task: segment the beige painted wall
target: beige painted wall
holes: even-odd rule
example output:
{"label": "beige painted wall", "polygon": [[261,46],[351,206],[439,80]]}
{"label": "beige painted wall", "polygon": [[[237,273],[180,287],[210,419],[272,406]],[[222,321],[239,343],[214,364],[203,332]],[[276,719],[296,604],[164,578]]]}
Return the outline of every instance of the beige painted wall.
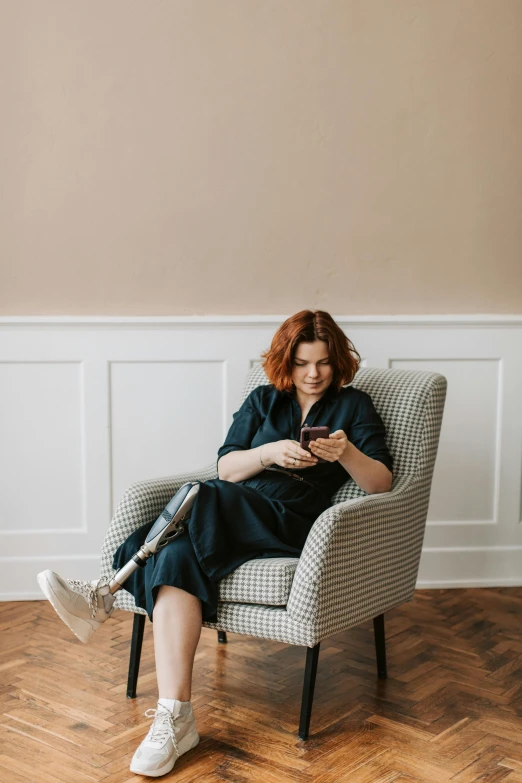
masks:
{"label": "beige painted wall", "polygon": [[0,0],[0,313],[5,314],[274,314],[317,306],[341,314],[522,313],[522,0],[73,0]]}

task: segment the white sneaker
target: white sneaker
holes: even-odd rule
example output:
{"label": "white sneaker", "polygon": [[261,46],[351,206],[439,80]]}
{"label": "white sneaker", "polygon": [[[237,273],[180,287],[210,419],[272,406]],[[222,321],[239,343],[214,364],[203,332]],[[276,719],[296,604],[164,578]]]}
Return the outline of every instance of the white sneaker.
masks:
{"label": "white sneaker", "polygon": [[177,759],[183,754],[198,744],[200,738],[196,726],[192,705],[175,700],[173,712],[158,702],[157,708],[148,710],[144,714],[148,717],[155,717],[147,735],[135,752],[130,765],[130,771],[139,774],[154,777],[159,777],[171,771]]}
{"label": "white sneaker", "polygon": [[103,583],[101,579],[88,582],[68,579],[64,579],[51,570],[45,570],[37,575],[38,584],[60,617],[82,642],[87,642],[93,634],[108,617],[113,613],[115,597],[109,593],[109,587],[107,582]]}

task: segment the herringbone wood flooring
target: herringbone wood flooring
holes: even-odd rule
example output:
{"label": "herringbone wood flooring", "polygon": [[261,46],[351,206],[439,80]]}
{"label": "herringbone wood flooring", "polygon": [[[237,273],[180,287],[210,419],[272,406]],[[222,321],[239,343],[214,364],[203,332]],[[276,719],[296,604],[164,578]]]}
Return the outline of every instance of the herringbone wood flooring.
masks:
{"label": "herringbone wood flooring", "polygon": [[[413,601],[386,614],[388,679],[377,679],[372,621],[322,642],[309,740],[305,743],[296,738],[305,658],[304,648],[228,634],[228,645],[218,645],[216,632],[203,628],[194,668],[193,701],[201,743],[182,757],[167,778],[180,783],[234,781],[349,783],[473,783],[522,783],[522,588],[418,590]],[[5,783],[120,783],[150,780],[129,772],[129,760],[151,723],[142,713],[156,704],[152,627],[147,620],[136,700],[125,697],[132,615],[118,610],[86,646],[77,640],[46,601],[0,603],[0,782]]]}

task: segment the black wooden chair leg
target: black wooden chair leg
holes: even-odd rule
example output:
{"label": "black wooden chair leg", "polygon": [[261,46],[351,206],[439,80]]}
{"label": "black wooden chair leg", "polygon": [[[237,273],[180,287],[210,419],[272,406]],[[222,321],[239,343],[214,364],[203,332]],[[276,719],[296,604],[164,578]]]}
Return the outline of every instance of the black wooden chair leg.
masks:
{"label": "black wooden chair leg", "polygon": [[146,615],[135,613],[133,625],[129,666],[127,688],[127,698],[136,698],[136,689],[139,669],[145,622]]}
{"label": "black wooden chair leg", "polygon": [[385,639],[384,614],[381,614],[373,619],[376,652],[378,675],[379,678],[387,678],[386,650]]}
{"label": "black wooden chair leg", "polygon": [[303,691],[299,727],[298,735],[301,740],[306,740],[308,737],[312,706],[319,654],[320,642],[312,648],[308,647],[307,651]]}
{"label": "black wooden chair leg", "polygon": [[226,632],[222,631],[218,631],[217,633],[218,639],[218,643],[223,643],[221,644],[227,643],[227,639]]}

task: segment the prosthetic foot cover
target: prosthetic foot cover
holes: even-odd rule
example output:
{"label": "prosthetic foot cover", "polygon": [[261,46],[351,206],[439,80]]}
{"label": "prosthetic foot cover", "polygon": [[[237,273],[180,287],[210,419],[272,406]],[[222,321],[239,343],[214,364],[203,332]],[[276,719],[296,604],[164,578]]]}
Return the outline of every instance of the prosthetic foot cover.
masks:
{"label": "prosthetic foot cover", "polygon": [[42,591],[62,620],[82,642],[87,642],[104,621],[110,617],[114,608],[114,598],[109,592],[109,586],[100,580],[95,580],[88,582],[63,578],[51,570],[45,570],[37,575],[38,583]]}

